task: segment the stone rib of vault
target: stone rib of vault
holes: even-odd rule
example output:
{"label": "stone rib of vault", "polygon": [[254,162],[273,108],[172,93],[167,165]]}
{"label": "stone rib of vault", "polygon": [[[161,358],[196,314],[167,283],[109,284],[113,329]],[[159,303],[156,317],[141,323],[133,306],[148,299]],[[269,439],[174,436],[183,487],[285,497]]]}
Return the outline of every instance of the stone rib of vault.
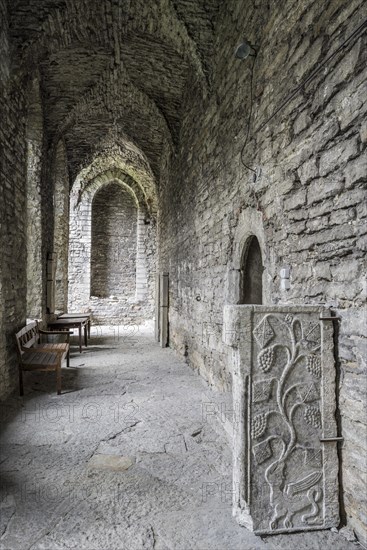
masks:
{"label": "stone rib of vault", "polygon": [[330,312],[320,307],[302,306],[289,307],[269,306],[225,306],[223,340],[231,349],[231,364],[233,379],[233,405],[238,414],[234,420],[233,513],[240,524],[260,535],[304,530],[305,531],[335,527],[339,524],[338,479],[337,441],[321,441],[337,437],[335,414],[336,405],[335,368],[333,346],[333,322],[319,319],[330,316]]}

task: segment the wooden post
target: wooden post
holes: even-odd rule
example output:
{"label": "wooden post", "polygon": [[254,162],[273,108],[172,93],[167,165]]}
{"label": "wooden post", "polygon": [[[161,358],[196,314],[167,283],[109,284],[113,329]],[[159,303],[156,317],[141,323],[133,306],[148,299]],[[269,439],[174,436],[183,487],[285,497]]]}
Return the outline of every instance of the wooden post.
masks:
{"label": "wooden post", "polygon": [[155,287],[155,338],[158,343],[160,340],[160,277],[159,273],[156,274]]}
{"label": "wooden post", "polygon": [[160,339],[161,347],[168,347],[168,336],[169,338],[168,329],[168,289],[169,281],[168,279],[169,275],[166,271],[160,274],[160,320],[159,324],[160,332]]}
{"label": "wooden post", "polygon": [[46,306],[48,314],[54,313],[55,309],[55,283],[56,261],[56,253],[49,253],[47,256],[47,277],[46,300]]}

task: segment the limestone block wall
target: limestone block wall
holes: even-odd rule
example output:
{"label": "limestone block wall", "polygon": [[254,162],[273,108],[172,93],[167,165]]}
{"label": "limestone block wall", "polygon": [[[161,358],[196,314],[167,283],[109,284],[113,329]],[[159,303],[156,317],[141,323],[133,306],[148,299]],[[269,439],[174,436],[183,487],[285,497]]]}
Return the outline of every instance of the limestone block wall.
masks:
{"label": "limestone block wall", "polygon": [[67,311],[68,287],[68,251],[69,229],[69,182],[66,152],[64,144],[60,141],[57,146],[53,163],[53,169],[52,174],[54,181],[54,213],[55,217],[54,226],[54,237],[53,250],[56,255],[55,292],[55,307],[57,311]]}
{"label": "limestone block wall", "polygon": [[[170,343],[187,358],[189,364],[220,389],[230,389],[231,379],[225,350],[221,342],[223,303],[236,303],[239,265],[243,245],[250,234],[255,234],[260,242],[265,269],[263,275],[263,302],[270,304],[317,304],[333,306],[342,318],[338,336],[340,429],[345,441],[341,450],[343,487],[342,511],[361,540],[366,537],[366,519],[363,514],[366,473],[366,393],[365,338],[364,331],[366,291],[364,276],[366,251],[366,103],[363,98],[366,84],[366,35],[357,30],[366,18],[366,4],[360,0],[319,2],[290,0],[257,8],[231,1],[223,7],[213,47],[213,81],[210,95],[202,100],[194,82],[189,84],[177,158],[173,158],[170,182],[160,190],[161,216],[160,233],[171,237],[161,241],[161,269],[170,272]],[[253,69],[252,103],[250,87],[253,58],[241,61],[234,57],[234,51],[244,34],[259,49]],[[290,265],[290,290],[280,290],[280,268]],[[251,104],[252,112],[250,130],[248,126]]]}
{"label": "limestone block wall", "polygon": [[101,188],[94,197],[92,207],[91,259],[91,295],[104,298],[111,296],[125,296],[129,299],[135,295],[136,277],[137,229],[137,207],[133,198],[129,192],[116,183],[111,183]]}
{"label": "limestone block wall", "polygon": [[6,0],[0,0],[0,46],[1,55],[0,64],[0,81],[4,87],[10,76],[10,59],[9,36],[8,30],[9,24],[9,20],[7,4]]}
{"label": "limestone block wall", "polygon": [[27,108],[26,117],[27,163],[26,167],[27,219],[27,317],[31,319],[44,317],[46,310],[46,286],[45,282],[46,276],[46,258],[52,247],[50,235],[53,228],[52,180],[47,173],[47,148],[44,129],[44,119],[39,72],[31,73],[26,89]]}
{"label": "limestone block wall", "polygon": [[25,136],[26,128],[24,115],[26,104],[26,95],[23,89],[14,85],[10,80],[10,63],[8,53],[8,45],[6,27],[7,21],[6,2],[0,0],[0,45],[1,49],[0,62],[0,115],[1,119],[0,130],[0,251],[0,306],[1,310],[0,319],[0,399],[6,396],[15,388],[17,381],[17,366],[14,333],[25,320],[26,312],[26,198],[26,141]]}
{"label": "limestone block wall", "polygon": [[27,139],[27,247],[27,318],[34,319],[42,317],[43,301],[42,258],[41,241],[42,224],[41,207],[41,182],[42,160],[42,136],[40,140],[31,139]]}

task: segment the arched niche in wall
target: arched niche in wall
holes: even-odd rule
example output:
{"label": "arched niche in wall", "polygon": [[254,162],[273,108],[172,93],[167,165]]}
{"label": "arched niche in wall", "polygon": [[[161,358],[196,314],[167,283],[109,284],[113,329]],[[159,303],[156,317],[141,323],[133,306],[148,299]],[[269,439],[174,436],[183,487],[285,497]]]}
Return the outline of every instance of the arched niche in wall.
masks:
{"label": "arched niche in wall", "polygon": [[106,184],[96,192],[92,204],[91,258],[91,295],[103,298],[111,296],[125,296],[125,298],[134,298],[136,289],[137,224],[138,208],[133,196],[128,190],[118,183],[114,182]]}
{"label": "arched niche in wall", "polygon": [[252,235],[247,240],[244,246],[241,259],[240,276],[239,304],[263,304],[263,283],[262,285],[263,267],[262,255],[259,242],[256,236]]}
{"label": "arched niche in wall", "polygon": [[270,293],[271,283],[271,261],[270,252],[267,247],[261,211],[260,212],[252,208],[247,208],[241,212],[235,232],[233,242],[232,255],[229,263],[227,269],[224,292],[225,302],[231,304],[243,304],[247,303],[260,304],[267,304],[271,303],[271,297]]}

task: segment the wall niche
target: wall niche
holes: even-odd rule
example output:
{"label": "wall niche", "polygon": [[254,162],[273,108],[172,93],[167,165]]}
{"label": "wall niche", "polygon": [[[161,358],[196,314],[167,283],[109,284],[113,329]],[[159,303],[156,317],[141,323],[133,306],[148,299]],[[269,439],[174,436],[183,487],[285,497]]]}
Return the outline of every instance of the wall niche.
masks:
{"label": "wall niche", "polygon": [[262,284],[263,268],[261,248],[258,240],[256,236],[252,235],[247,240],[243,249],[241,260],[240,275],[240,295],[239,304],[263,304],[263,291]]}

